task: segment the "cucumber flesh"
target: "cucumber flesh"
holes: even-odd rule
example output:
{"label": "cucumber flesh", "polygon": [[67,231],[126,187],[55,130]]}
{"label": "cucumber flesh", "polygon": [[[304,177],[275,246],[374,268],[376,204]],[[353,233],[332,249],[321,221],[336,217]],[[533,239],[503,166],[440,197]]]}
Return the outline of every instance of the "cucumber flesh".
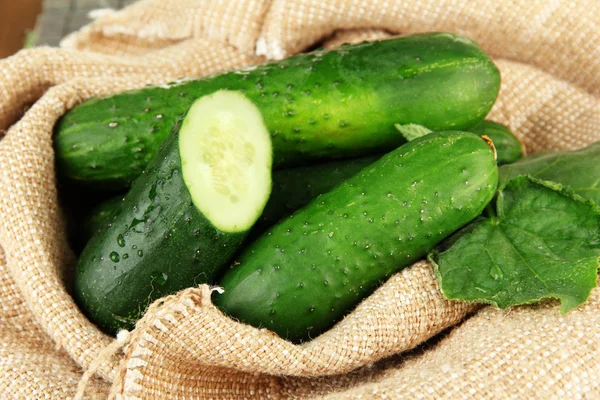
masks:
{"label": "cucumber flesh", "polygon": [[[261,115],[241,93],[223,91],[199,99],[176,126],[146,170],[135,182],[120,204],[114,211],[104,229],[96,232],[84,249],[78,262],[75,280],[74,297],[87,316],[106,332],[113,333],[122,328],[132,329],[152,301],[188,287],[204,283],[213,283],[243,244],[249,230],[261,213],[270,191],[271,146],[268,132],[261,123]],[[234,121],[238,118],[246,123],[247,129],[238,131],[238,127],[225,123],[212,130],[209,121],[218,121],[221,113]],[[244,141],[252,143],[255,148],[253,157],[237,157],[233,155],[239,144]],[[231,187],[232,192],[240,196],[237,203],[230,202],[232,196],[219,193],[222,187]],[[213,195],[212,202],[202,202],[198,200],[204,192]],[[215,157],[206,162],[203,157],[207,149]],[[219,212],[223,206],[232,214],[225,217]],[[214,171],[219,171],[219,181],[211,180]],[[222,156],[216,157],[219,149]],[[247,173],[248,168],[256,172]]]}
{"label": "cucumber flesh", "polygon": [[223,90],[202,98],[194,103],[182,125],[179,135],[179,145],[182,162],[183,177],[195,205],[218,229],[227,232],[238,232],[248,230],[260,215],[271,192],[271,158],[272,150],[268,132],[260,112],[254,104],[246,99],[241,93]]}

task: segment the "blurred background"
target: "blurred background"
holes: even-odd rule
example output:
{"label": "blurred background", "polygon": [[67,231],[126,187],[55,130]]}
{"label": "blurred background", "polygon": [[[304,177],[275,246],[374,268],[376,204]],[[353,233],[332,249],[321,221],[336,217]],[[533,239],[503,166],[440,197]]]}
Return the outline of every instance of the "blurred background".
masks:
{"label": "blurred background", "polygon": [[0,0],[0,58],[8,57],[25,47],[32,47],[38,45],[58,46],[60,39],[90,22],[89,11],[109,8],[117,10],[135,2],[137,0]]}

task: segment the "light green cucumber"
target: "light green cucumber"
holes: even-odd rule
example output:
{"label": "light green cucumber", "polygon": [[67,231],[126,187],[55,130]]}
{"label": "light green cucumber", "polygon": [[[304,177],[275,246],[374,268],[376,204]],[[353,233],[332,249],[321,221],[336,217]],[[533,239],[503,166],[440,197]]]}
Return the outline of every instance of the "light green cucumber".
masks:
{"label": "light green cucumber", "polygon": [[422,257],[443,239],[479,215],[494,195],[498,180],[498,172],[493,151],[488,143],[473,133],[463,132],[441,132],[420,137],[391,152],[279,223],[244,250],[219,282],[225,292],[213,298],[220,310],[245,323],[269,329],[284,338],[297,342],[313,338],[328,329],[391,275]]}
{"label": "light green cucumber", "polygon": [[74,294],[77,301],[88,317],[106,331],[112,333],[121,328],[131,329],[153,300],[190,286],[213,281],[243,242],[249,230],[260,215],[269,196],[271,187],[272,148],[268,132],[261,115],[255,105],[239,92],[219,91],[196,101],[162,146],[146,170],[136,181],[119,206],[112,214],[107,227],[91,237],[78,262]]}
{"label": "light green cucumber", "polygon": [[141,173],[178,118],[196,98],[223,88],[242,91],[260,109],[272,138],[275,168],[309,164],[316,160],[353,157],[390,151],[405,141],[394,129],[394,123],[413,123],[425,125],[434,131],[466,128],[483,120],[495,101],[500,87],[500,74],[495,65],[477,44],[464,37],[443,33],[432,33],[400,37],[383,41],[342,46],[338,49],[297,55],[284,60],[204,78],[126,92],[110,97],[90,100],[69,111],[55,126],[54,145],[59,175],[66,180],[78,182],[94,188],[125,188]]}

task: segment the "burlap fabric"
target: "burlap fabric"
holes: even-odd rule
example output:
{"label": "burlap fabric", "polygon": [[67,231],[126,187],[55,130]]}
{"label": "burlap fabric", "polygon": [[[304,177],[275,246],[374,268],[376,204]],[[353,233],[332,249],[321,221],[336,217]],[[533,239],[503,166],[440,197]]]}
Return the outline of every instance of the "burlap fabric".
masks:
{"label": "burlap fabric", "polygon": [[[366,0],[236,1],[144,0],[118,13],[105,11],[99,20],[63,41],[63,49],[43,48],[25,51],[0,62],[0,130],[7,130],[0,144],[0,366],[0,395],[4,398],[72,398],[82,374],[113,339],[99,332],[79,311],[66,290],[75,259],[66,242],[62,215],[57,203],[51,142],[53,124],[63,113],[85,99],[188,76],[197,76],[287,56],[322,42],[326,46],[420,31],[450,31],[470,36],[494,57],[503,75],[502,91],[490,117],[510,125],[531,152],[549,149],[573,149],[600,139],[600,5],[597,1],[497,0]],[[211,305],[209,287],[192,288],[156,303],[129,336],[125,348],[112,357],[102,356],[96,377],[87,383],[86,397],[139,399],[176,397],[185,399],[296,398],[600,398],[600,291],[596,288],[587,304],[562,317],[553,303],[504,311],[444,300],[427,263],[418,263],[395,276],[328,333],[302,346],[292,345],[271,334],[229,320]]]}

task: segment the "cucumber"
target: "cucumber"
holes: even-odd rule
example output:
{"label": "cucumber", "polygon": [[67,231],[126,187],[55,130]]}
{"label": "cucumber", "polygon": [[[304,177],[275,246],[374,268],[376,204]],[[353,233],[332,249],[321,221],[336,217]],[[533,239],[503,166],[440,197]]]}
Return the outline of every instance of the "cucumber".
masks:
{"label": "cucumber", "polygon": [[[525,154],[525,148],[521,143],[512,133],[509,128],[501,124],[489,120],[485,120],[480,123],[465,129],[465,131],[475,133],[480,136],[487,136],[492,141],[497,152],[497,161],[498,165],[514,162],[522,158]],[[395,127],[404,138],[408,141],[424,136],[433,132],[432,130],[424,126],[413,124],[401,125],[403,124],[396,124]]]}
{"label": "cucumber", "polygon": [[72,184],[56,181],[59,205],[64,215],[68,240],[71,249],[75,254],[79,255],[85,246],[86,242],[92,236],[86,231],[89,217],[94,209],[94,208],[114,197],[116,193],[87,190]]}
{"label": "cucumber", "polygon": [[[368,165],[379,159],[380,155],[342,160],[308,166],[283,169],[273,172],[272,179],[272,192],[262,214],[253,227],[248,235],[248,240],[255,239],[280,220],[296,211],[320,195],[327,192],[340,183],[354,175]],[[97,206],[87,217],[83,225],[84,237],[86,241],[94,234],[106,227],[113,212],[121,205],[124,196],[120,195],[106,201]]]}
{"label": "cucumber", "polygon": [[466,128],[480,122],[492,107],[500,88],[500,74],[495,65],[477,44],[466,38],[452,34],[433,33],[408,36],[382,41],[343,46],[339,49],[298,55],[285,60],[209,77],[127,92],[110,97],[90,100],[74,108],[61,119],[55,128],[54,146],[59,174],[66,179],[97,188],[125,188],[141,173],[178,118],[196,98],[223,88],[243,91],[261,111],[272,138],[275,167],[308,164],[318,159],[346,158],[390,151],[405,141],[394,129],[394,123],[413,123],[425,125],[435,131]]}
{"label": "cucumber", "polygon": [[100,231],[107,226],[114,212],[121,206],[123,199],[123,195],[118,195],[101,203],[94,208],[90,212],[85,218],[82,225],[81,234],[86,243],[96,232]]}
{"label": "cucumber", "polygon": [[95,234],[84,249],[77,266],[74,292],[77,302],[91,320],[107,332],[113,333],[122,328],[131,329],[149,304],[155,299],[194,285],[214,281],[219,271],[235,253],[266,204],[271,188],[272,148],[269,135],[259,110],[241,92],[219,91],[196,101],[165,142],[147,169],[136,181],[112,216],[106,229]]}
{"label": "cucumber", "polygon": [[523,145],[514,135],[507,126],[501,124],[490,120],[485,120],[480,123],[465,130],[475,133],[479,135],[487,135],[493,142],[497,152],[497,163],[500,165],[516,162],[526,155],[525,149]]}
{"label": "cucumber", "polygon": [[320,195],[326,193],[345,180],[353,176],[365,167],[377,160],[380,155],[343,160],[339,160],[321,164],[283,169],[274,172],[272,193],[262,214],[249,235],[249,239],[254,239],[283,218],[301,208]]}
{"label": "cucumber", "polygon": [[446,237],[479,215],[494,195],[498,180],[498,172],[493,151],[484,140],[470,132],[441,132],[423,136],[391,152],[281,222],[246,248],[219,282],[225,293],[214,297],[215,303],[223,312],[245,323],[269,329],[293,342],[300,342],[316,336],[330,327],[392,274],[419,259]]}

